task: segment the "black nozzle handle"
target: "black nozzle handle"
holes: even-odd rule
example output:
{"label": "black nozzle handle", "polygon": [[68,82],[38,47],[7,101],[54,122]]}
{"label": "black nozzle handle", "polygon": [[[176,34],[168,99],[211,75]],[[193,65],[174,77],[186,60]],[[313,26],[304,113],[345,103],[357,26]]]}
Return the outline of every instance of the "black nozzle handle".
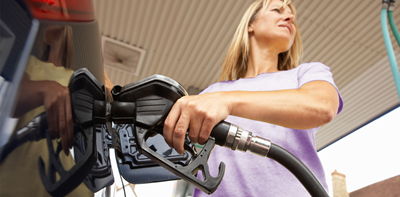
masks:
{"label": "black nozzle handle", "polygon": [[115,101],[111,103],[111,115],[112,119],[115,124],[131,124],[135,123],[136,111],[136,107],[135,102],[125,102]]}
{"label": "black nozzle handle", "polygon": [[[184,146],[185,150],[189,152],[192,156],[192,160],[189,164],[184,166],[178,165],[174,163],[160,155],[146,145],[146,140],[152,131],[138,127],[135,127],[135,132],[137,143],[141,153],[149,158],[153,161],[171,172],[177,176],[190,183],[202,191],[208,194],[211,194],[217,189],[223,178],[225,170],[225,165],[222,161],[219,166],[218,175],[215,177],[211,176],[209,170],[207,161],[215,145],[215,141],[214,138],[210,138],[206,143],[201,151],[197,155],[194,151],[192,147],[185,143]],[[205,180],[199,180],[195,174],[200,170]]]}
{"label": "black nozzle handle", "polygon": [[220,146],[224,146],[226,142],[229,132],[229,131],[231,127],[231,123],[229,123],[225,121],[221,121],[215,126],[211,132],[210,136],[214,137],[215,139],[215,143]]}

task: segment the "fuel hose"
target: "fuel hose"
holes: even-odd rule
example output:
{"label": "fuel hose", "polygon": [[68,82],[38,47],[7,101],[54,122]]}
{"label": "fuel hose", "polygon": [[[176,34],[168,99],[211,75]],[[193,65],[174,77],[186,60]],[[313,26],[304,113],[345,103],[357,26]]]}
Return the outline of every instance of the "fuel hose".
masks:
{"label": "fuel hose", "polygon": [[[398,95],[399,101],[400,99],[400,75],[397,64],[396,59],[391,41],[387,23],[387,16],[389,4],[389,0],[384,0],[382,1],[381,20],[381,26],[385,44],[388,55],[391,68],[394,80]],[[396,34],[397,29],[393,31]],[[392,29],[393,30],[393,26]]]}
{"label": "fuel hose", "polygon": [[[391,28],[394,36],[399,46],[400,46],[400,35],[393,17],[394,5],[396,0],[390,0],[388,8],[387,15],[389,22]],[[383,4],[387,4],[388,3],[387,1],[383,1]]]}
{"label": "fuel hose", "polygon": [[224,121],[222,121],[214,127],[210,136],[214,137],[217,145],[224,146],[233,150],[239,150],[245,152],[248,150],[257,155],[264,157],[268,157],[279,163],[290,171],[300,182],[304,186],[311,196],[316,197],[327,197],[329,196],[324,187],[307,166],[287,150],[265,139],[258,136],[253,136],[251,132],[237,126]]}

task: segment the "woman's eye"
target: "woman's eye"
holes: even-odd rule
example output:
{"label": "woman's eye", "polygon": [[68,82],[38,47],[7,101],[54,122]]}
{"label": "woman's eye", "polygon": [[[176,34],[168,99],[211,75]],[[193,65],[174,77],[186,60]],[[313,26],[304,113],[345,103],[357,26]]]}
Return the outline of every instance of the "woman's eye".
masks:
{"label": "woman's eye", "polygon": [[278,9],[273,9],[273,11],[278,11],[276,12],[280,13],[280,10]]}

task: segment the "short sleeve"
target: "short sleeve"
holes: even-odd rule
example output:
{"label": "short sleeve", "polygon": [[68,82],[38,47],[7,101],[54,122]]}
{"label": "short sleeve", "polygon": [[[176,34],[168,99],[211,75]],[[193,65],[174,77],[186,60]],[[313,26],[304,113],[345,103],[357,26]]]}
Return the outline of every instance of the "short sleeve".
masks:
{"label": "short sleeve", "polygon": [[337,91],[338,93],[339,99],[339,103],[338,114],[342,111],[343,107],[343,100],[339,91],[339,90],[334,82],[333,76],[331,72],[329,67],[319,62],[311,62],[313,63],[308,63],[302,64],[299,66],[298,77],[299,84],[299,88],[305,84],[309,82],[316,81],[325,81],[333,85]]}

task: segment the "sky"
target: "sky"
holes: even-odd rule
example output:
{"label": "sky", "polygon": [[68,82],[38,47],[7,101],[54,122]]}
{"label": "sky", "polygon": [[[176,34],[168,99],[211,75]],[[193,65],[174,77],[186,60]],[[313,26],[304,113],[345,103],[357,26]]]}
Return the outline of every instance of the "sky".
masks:
{"label": "sky", "polygon": [[395,176],[400,175],[400,108],[398,108],[365,126],[324,149],[318,152],[318,154],[324,167],[331,196],[332,196],[332,189],[331,174],[335,169],[340,173],[346,175],[347,191],[351,192],[375,183]]}
{"label": "sky", "polygon": [[[338,172],[346,175],[347,188],[348,192],[354,191],[380,181],[396,176],[400,174],[400,108],[398,108],[365,126],[357,130],[333,144],[318,152],[318,154],[324,167],[325,172],[329,189],[330,196],[333,196],[332,191],[331,173],[337,170]],[[138,197],[150,197],[154,196],[163,197],[172,197],[175,181],[169,181],[166,182],[136,185],[135,192]],[[119,177],[115,178],[118,188],[122,186]],[[124,196],[122,191],[118,191],[116,196]],[[127,193],[133,194],[128,189]],[[114,170],[114,176],[118,176],[116,173]]]}

